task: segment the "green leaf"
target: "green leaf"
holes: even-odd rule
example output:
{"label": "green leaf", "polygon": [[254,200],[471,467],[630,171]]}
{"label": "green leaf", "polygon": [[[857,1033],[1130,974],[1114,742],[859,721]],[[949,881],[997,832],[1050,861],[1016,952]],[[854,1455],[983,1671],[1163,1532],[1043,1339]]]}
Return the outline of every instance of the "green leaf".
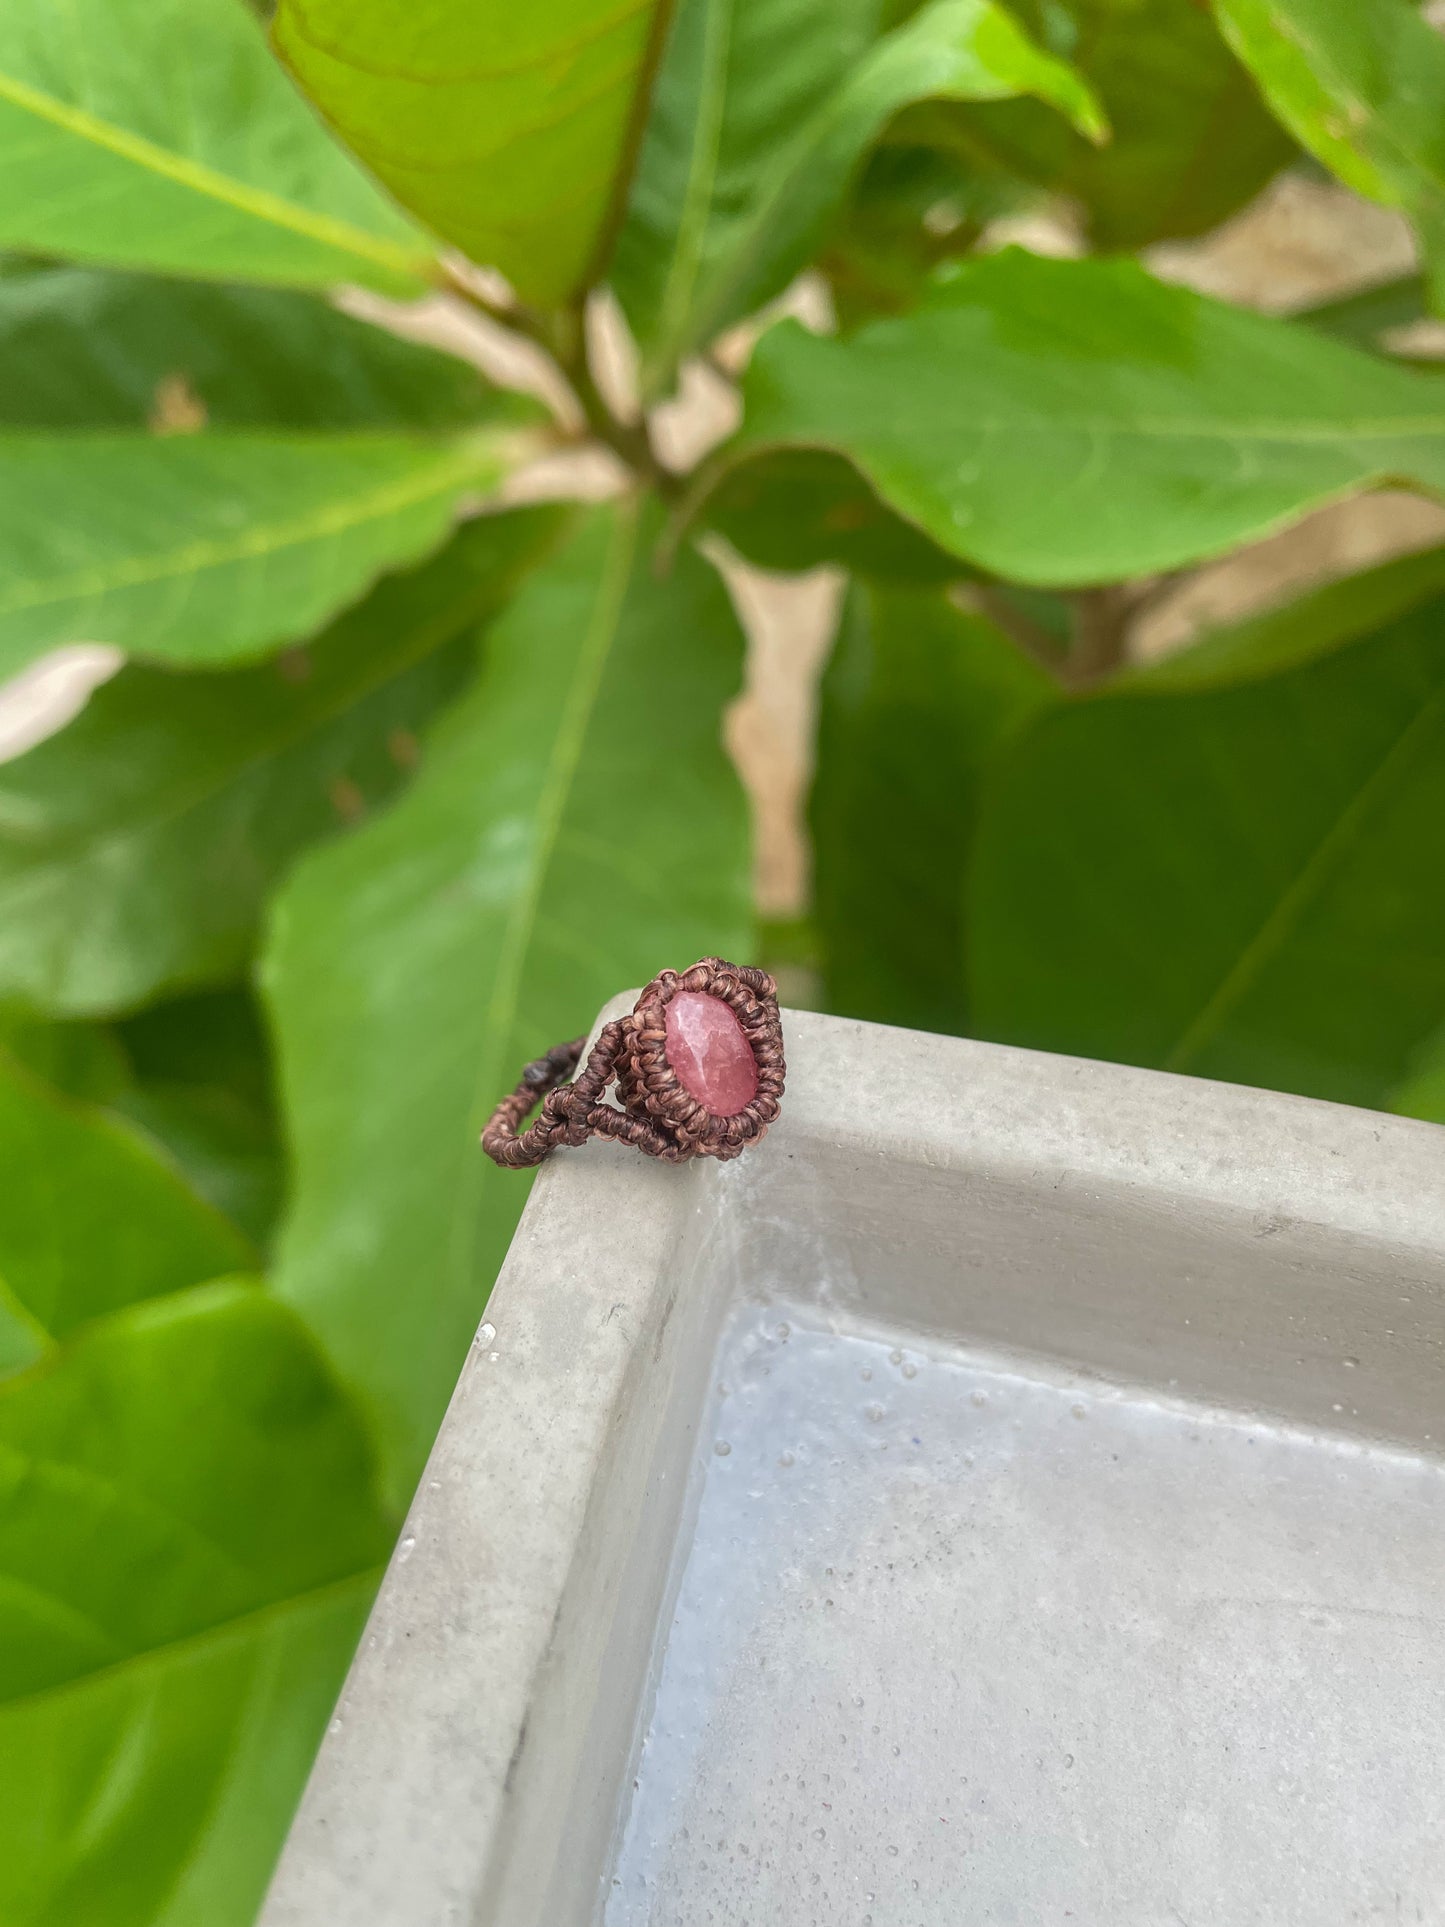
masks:
{"label": "green leaf", "polygon": [[822,685],[816,771],[810,810],[814,857],[814,915],[828,1007],[847,1015],[923,1029],[959,1033],[967,1028],[960,879],[965,870],[982,776],[1009,735],[1059,694],[1055,680],[1024,657],[1000,630],[935,592],[854,586]]}
{"label": "green leaf", "polygon": [[908,139],[926,138],[984,173],[1002,169],[1081,204],[1093,244],[1103,250],[1132,250],[1163,238],[1196,235],[1212,229],[1251,199],[1297,151],[1260,102],[1250,77],[1225,46],[1200,0],[1018,0],[1019,15],[1094,88],[1113,134],[1103,148],[1079,138],[1058,117],[1027,101],[971,107],[936,105],[906,117],[898,132]]}
{"label": "green leaf", "polygon": [[259,24],[237,0],[70,0],[61,15],[45,0],[0,0],[0,246],[190,276],[309,286],[358,281],[396,292],[416,292],[432,269],[423,240],[325,134],[268,54]]}
{"label": "green leaf", "polygon": [[1445,43],[1409,0],[1213,0],[1220,27],[1252,72],[1278,117],[1312,153],[1360,195],[1404,208],[1415,222],[1432,265],[1437,307],[1445,297]]}
{"label": "green leaf", "polygon": [[846,334],[877,314],[905,312],[923,296],[940,263],[972,253],[992,221],[1034,209],[1038,191],[1004,172],[981,168],[958,156],[923,145],[904,144],[897,125],[868,158],[839,218],[832,224],[817,265],[827,276],[840,331]]}
{"label": "green leaf", "polygon": [[228,979],[248,960],[264,901],[302,849],[384,804],[400,787],[418,757],[418,733],[464,685],[475,664],[475,631],[557,536],[561,514],[549,508],[481,518],[465,526],[440,555],[408,574],[388,577],[306,649],[261,666],[209,675],[131,666],[99,690],[71,726],[0,769],[0,990],[59,1015],[103,1014],[133,1006],[162,990]]}
{"label": "green leaf", "polygon": [[463,497],[495,480],[504,465],[508,439],[498,431],[481,430],[444,443],[379,434],[330,437],[239,433],[159,439],[114,434],[0,435],[0,677],[59,643],[86,641],[114,644],[149,660],[206,665],[256,658],[310,631],[360,594],[380,571],[417,559],[441,539]]}
{"label": "green leaf", "polygon": [[210,427],[299,431],[356,429],[441,430],[516,412],[512,398],[500,398],[469,365],[344,315],[312,296],[286,290],[230,288],[61,266],[0,278],[0,426],[11,428],[144,428],[164,413],[169,384],[195,400]]}
{"label": "green leaf", "polygon": [[1030,92],[1048,101],[1095,138],[1104,132],[1097,104],[1077,74],[1029,42],[1006,9],[989,0],[934,0],[859,59],[877,9],[855,0],[845,9],[791,0],[736,7],[731,0],[683,0],[662,72],[612,278],[645,353],[644,384],[652,392],[666,386],[680,357],[779,292],[808,260],[866,151],[901,107],[923,98],[990,99]]}
{"label": "green leaf", "polygon": [[964,266],[911,316],[875,322],[845,342],[816,337],[787,322],[763,336],[746,379],[744,429],[714,464],[714,478],[750,454],[782,447],[822,447],[847,455],[887,505],[951,552],[1017,582],[1060,586],[1109,581],[1178,566],[1287,525],[1311,507],[1390,479],[1445,490],[1445,408],[1439,384],[1279,321],[1245,313],[1153,281],[1131,262],[1049,260],[1011,251]]}
{"label": "green leaf", "polygon": [[49,1022],[17,1006],[0,1003],[0,1049],[56,1091],[89,1102],[109,1105],[126,1086],[130,1072],[127,1054],[109,1028],[99,1024]]}
{"label": "green leaf", "polygon": [[260,1252],[267,1254],[282,1199],[284,1162],[273,1084],[270,1043],[256,998],[249,988],[232,987],[166,1000],[112,1027],[58,1024],[50,1029],[102,1031],[124,1055],[129,1074],[108,1100],[116,1111],[141,1127],[173,1159],[197,1194],[240,1228]]}
{"label": "green leaf", "polygon": [[1388,1104],[1420,1045],[1445,1019],[1445,895],[1433,884],[1445,868],[1445,601],[1437,599],[1343,647],[1275,675],[1240,682],[1238,663],[1220,665],[1217,682],[1184,690],[1135,684],[1046,713],[1018,740],[985,801],[969,902],[975,1018],[985,1036],[1369,1105]]}
{"label": "green leaf", "polygon": [[665,24],[665,9],[655,0],[560,0],[518,11],[491,1],[434,0],[402,10],[391,0],[280,0],[272,32],[278,52],[345,141],[435,232],[478,261],[500,268],[524,298],[542,305],[559,304],[585,284],[605,242],[646,104],[655,37]]}
{"label": "green leaf", "polygon": [[294,1316],[255,1286],[223,1283],[121,1314],[84,1333],[53,1360],[0,1388],[0,1914],[18,1927],[148,1927],[159,1921],[242,1927],[251,1920],[390,1540],[389,1524],[376,1505],[365,1438]]}
{"label": "green leaf", "polygon": [[885,0],[677,0],[610,276],[643,353],[647,391],[665,388],[670,369],[689,346],[714,331],[704,316],[711,281],[734,252],[761,201],[764,181],[866,55],[879,30]]}
{"label": "green leaf", "polygon": [[254,1262],[255,1251],[239,1231],[198,1198],[152,1140],[109,1112],[49,1087],[7,1050],[0,1048],[0,1231],[0,1370],[26,1362],[53,1340],[119,1306],[172,1292]]}
{"label": "green leaf", "polygon": [[867,576],[898,581],[948,583],[970,573],[966,565],[882,505],[847,461],[820,449],[782,447],[727,471],[704,504],[705,520],[749,560],[766,569],[793,573],[835,561]]}
{"label": "green leaf", "polygon": [[364,1403],[382,1445],[389,1490],[402,1500],[417,1476],[523,1200],[524,1182],[488,1164],[476,1141],[488,1114],[532,1056],[586,1028],[605,998],[664,967],[748,949],[748,841],[742,796],[719,742],[719,711],[738,686],[742,642],[720,581],[686,548],[665,578],[654,574],[651,514],[627,502],[595,512],[567,549],[524,588],[492,633],[482,682],[435,730],[422,776],[398,807],[359,834],[304,861],[279,901],[264,977],[275,1015],[297,1173],[276,1288],[307,1317]]}

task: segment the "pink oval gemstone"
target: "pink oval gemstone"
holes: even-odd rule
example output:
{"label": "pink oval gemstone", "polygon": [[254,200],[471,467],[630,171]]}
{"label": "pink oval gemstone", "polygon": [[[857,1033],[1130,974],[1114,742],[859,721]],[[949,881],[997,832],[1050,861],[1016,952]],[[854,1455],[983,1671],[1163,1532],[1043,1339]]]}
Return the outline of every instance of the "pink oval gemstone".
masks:
{"label": "pink oval gemstone", "polygon": [[709,994],[680,991],[669,1001],[666,1011],[666,1052],[673,1071],[689,1094],[715,1116],[730,1117],[742,1111],[756,1095],[759,1075],[751,1047],[734,1012],[724,1001]]}

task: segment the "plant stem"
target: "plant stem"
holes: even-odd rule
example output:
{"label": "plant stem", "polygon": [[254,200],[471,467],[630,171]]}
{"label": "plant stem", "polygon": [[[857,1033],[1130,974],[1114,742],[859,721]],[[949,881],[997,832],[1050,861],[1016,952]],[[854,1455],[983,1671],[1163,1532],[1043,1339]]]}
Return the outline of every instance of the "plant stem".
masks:
{"label": "plant stem", "polygon": [[1086,687],[1106,677],[1126,660],[1129,622],[1134,609],[1134,594],[1130,584],[1113,584],[1077,591],[1071,598],[1075,616],[1075,634],[1063,668],[1065,679],[1073,686]]}
{"label": "plant stem", "polygon": [[551,351],[572,388],[592,435],[613,450],[638,476],[656,489],[666,500],[676,499],[680,488],[679,480],[663,468],[657,457],[644,419],[630,422],[615,415],[597,385],[588,356],[584,311],[576,306],[559,318],[567,325],[557,331],[558,339]]}
{"label": "plant stem", "polygon": [[1066,668],[1059,646],[1046,630],[1029,618],[996,584],[980,581],[960,584],[952,595],[961,607],[973,609],[989,619],[1015,643],[1026,656],[1055,677],[1063,675]]}
{"label": "plant stem", "polygon": [[633,473],[668,500],[675,500],[681,491],[681,480],[666,470],[658,460],[645,423],[623,420],[612,411],[597,385],[588,358],[584,309],[580,303],[560,311],[541,311],[519,302],[507,307],[493,300],[458,274],[449,275],[451,290],[498,324],[530,340],[548,355],[569,386],[589,436],[612,450]]}

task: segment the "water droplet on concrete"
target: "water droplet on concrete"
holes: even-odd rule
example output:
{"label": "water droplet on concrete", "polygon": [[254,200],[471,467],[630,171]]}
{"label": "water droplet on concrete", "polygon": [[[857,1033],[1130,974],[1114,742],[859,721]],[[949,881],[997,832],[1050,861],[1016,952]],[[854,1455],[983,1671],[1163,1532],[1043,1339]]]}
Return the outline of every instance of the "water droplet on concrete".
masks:
{"label": "water droplet on concrete", "polygon": [[901,1371],[901,1375],[906,1379],[913,1379],[917,1374],[917,1368],[915,1364],[910,1361],[906,1361],[902,1364]]}
{"label": "water droplet on concrete", "polygon": [[406,1535],[398,1542],[396,1557],[398,1563],[404,1563],[411,1555],[415,1549],[416,1543],[415,1535]]}
{"label": "water droplet on concrete", "polygon": [[714,1451],[717,1456],[724,1457],[730,1455],[732,1448],[729,1442],[725,1440],[718,1440],[714,1446]]}
{"label": "water droplet on concrete", "polygon": [[795,1461],[794,1454],[789,1451],[784,1451],[778,1458],[777,1463],[781,1468],[786,1469],[794,1465]]}
{"label": "water droplet on concrete", "polygon": [[988,1394],[980,1389],[972,1392],[970,1396],[972,1404],[977,1407],[987,1406],[988,1400]]}
{"label": "water droplet on concrete", "polygon": [[874,1423],[880,1422],[884,1416],[884,1408],[879,1404],[875,1402],[869,1404],[865,1409],[865,1415],[869,1422]]}
{"label": "water droplet on concrete", "polygon": [[1342,1360],[1343,1366],[1347,1369],[1353,1369],[1358,1367],[1359,1362],[1358,1358],[1351,1356],[1347,1356]]}
{"label": "water droplet on concrete", "polygon": [[489,1346],[496,1337],[496,1326],[488,1321],[481,1324],[477,1336],[478,1343],[483,1346]]}

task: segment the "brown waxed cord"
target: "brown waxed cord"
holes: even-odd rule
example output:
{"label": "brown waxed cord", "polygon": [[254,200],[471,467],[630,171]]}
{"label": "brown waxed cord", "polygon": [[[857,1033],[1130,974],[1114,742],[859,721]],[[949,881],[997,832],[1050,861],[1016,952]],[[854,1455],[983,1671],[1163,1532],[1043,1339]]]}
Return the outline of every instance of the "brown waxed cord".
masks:
{"label": "brown waxed cord", "polygon": [[[559,1145],[581,1146],[590,1136],[609,1137],[669,1163],[701,1156],[730,1159],[762,1137],[779,1112],[786,1070],[774,980],[764,972],[708,957],[684,973],[664,971],[644,989],[632,1014],[603,1026],[580,1074],[573,1077],[585,1046],[585,1038],[557,1046],[527,1066],[516,1089],[500,1102],[480,1137],[483,1149],[501,1167],[522,1168],[539,1164]],[[757,1091],[742,1111],[724,1118],[711,1113],[682,1086],[666,1056],[666,1006],[679,991],[709,994],[729,1004],[752,1051],[758,1074]],[[604,1101],[604,1092],[615,1077],[621,1110]],[[542,1113],[526,1130],[519,1128],[540,1100]]]}

